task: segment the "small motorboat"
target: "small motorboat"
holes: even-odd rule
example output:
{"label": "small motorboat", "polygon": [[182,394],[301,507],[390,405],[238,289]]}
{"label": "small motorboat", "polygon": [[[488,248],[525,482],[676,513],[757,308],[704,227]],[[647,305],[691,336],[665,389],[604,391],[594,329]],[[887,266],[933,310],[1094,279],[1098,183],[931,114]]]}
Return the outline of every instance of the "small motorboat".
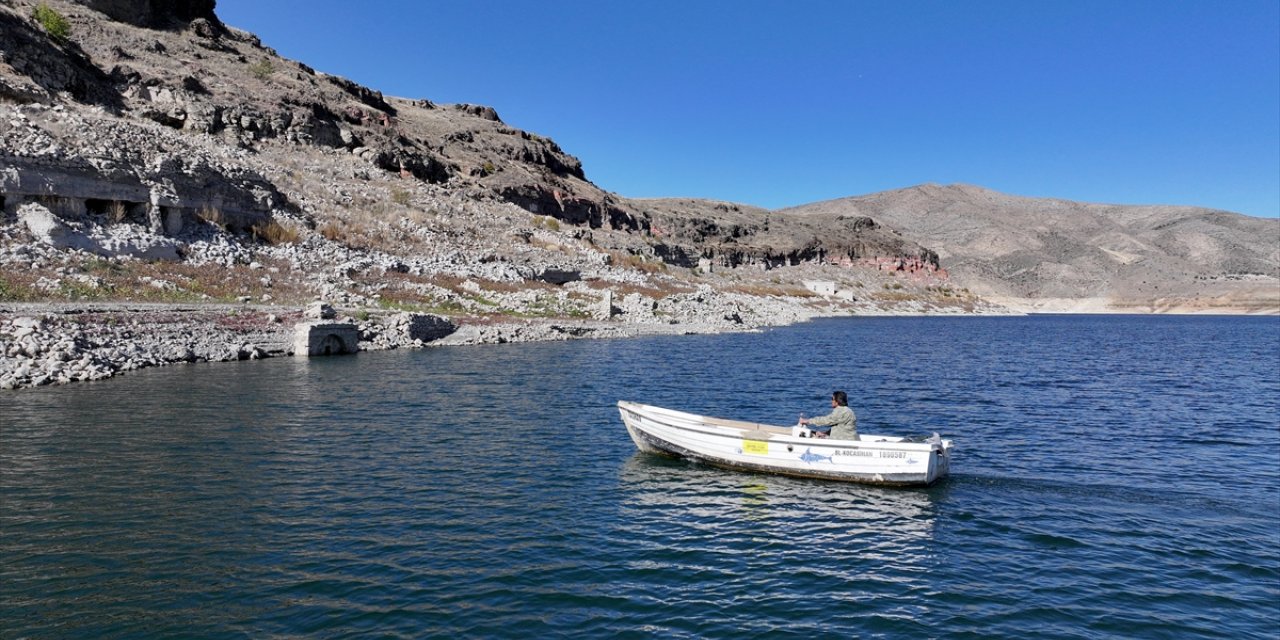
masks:
{"label": "small motorboat", "polygon": [[843,440],[807,437],[809,431],[803,427],[786,427],[708,417],[626,401],[618,401],[618,407],[629,434],[640,450],[697,461],[721,468],[812,478],[894,486],[926,486],[948,475],[952,442],[935,434],[927,438],[908,438],[860,433],[859,440]]}

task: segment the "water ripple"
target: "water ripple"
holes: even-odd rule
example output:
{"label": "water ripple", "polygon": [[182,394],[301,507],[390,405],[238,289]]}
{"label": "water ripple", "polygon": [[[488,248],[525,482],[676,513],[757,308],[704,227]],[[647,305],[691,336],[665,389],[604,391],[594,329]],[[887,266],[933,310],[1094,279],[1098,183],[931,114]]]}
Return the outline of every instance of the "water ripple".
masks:
{"label": "water ripple", "polygon": [[[1273,318],[1042,318],[833,320],[761,334],[465,348],[143,371],[111,382],[0,395],[0,637],[105,637],[578,637],[624,636],[772,638],[858,637],[1274,638],[1280,571],[1276,451],[1280,449],[1280,324]],[[942,432],[958,442],[953,478],[930,489],[894,490],[729,472],[638,453],[620,427],[613,402],[628,399],[786,425],[801,411],[821,411],[832,388],[849,389],[864,431]]]}

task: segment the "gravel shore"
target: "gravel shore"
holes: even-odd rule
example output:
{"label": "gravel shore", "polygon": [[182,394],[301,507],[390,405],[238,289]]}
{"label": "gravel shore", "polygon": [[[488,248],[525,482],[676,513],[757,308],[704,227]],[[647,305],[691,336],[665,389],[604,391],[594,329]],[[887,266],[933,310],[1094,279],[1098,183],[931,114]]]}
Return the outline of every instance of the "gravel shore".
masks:
{"label": "gravel shore", "polygon": [[[0,389],[6,390],[102,379],[139,368],[193,362],[221,362],[293,355],[295,326],[308,318],[299,307],[248,305],[183,305],[132,303],[4,303],[0,305]],[[360,332],[359,350],[373,350],[597,338],[618,338],[660,334],[699,334],[754,330],[765,324],[787,324],[807,320],[816,314],[798,304],[775,302],[771,322],[747,322],[729,308],[717,314],[696,313],[717,321],[698,320],[692,309],[684,317],[676,316],[600,320],[584,319],[529,319],[463,322],[455,326],[446,319],[437,319],[451,328],[448,335],[425,342],[404,329],[417,314],[395,313],[338,317],[332,321],[354,323]]]}

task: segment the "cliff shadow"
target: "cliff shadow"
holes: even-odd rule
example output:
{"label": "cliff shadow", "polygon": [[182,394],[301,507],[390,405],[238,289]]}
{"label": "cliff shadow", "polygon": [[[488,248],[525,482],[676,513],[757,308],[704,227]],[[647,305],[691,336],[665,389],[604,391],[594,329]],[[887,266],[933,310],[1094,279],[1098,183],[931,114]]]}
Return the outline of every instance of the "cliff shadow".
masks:
{"label": "cliff shadow", "polygon": [[3,34],[4,46],[0,50],[0,57],[17,72],[25,76],[52,96],[65,92],[79,102],[101,106],[114,113],[120,113],[124,107],[123,98],[109,75],[95,65],[89,56],[73,41],[56,41],[17,14],[10,11],[0,11],[0,34]]}

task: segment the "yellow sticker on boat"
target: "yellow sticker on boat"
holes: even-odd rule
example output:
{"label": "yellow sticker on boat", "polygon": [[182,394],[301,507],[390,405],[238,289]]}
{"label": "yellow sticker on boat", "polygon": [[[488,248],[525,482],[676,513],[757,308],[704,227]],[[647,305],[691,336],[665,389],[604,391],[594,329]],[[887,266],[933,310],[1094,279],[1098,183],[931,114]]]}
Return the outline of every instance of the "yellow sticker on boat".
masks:
{"label": "yellow sticker on boat", "polygon": [[744,454],[763,455],[768,455],[768,444],[766,441],[748,440],[743,440],[742,450]]}

